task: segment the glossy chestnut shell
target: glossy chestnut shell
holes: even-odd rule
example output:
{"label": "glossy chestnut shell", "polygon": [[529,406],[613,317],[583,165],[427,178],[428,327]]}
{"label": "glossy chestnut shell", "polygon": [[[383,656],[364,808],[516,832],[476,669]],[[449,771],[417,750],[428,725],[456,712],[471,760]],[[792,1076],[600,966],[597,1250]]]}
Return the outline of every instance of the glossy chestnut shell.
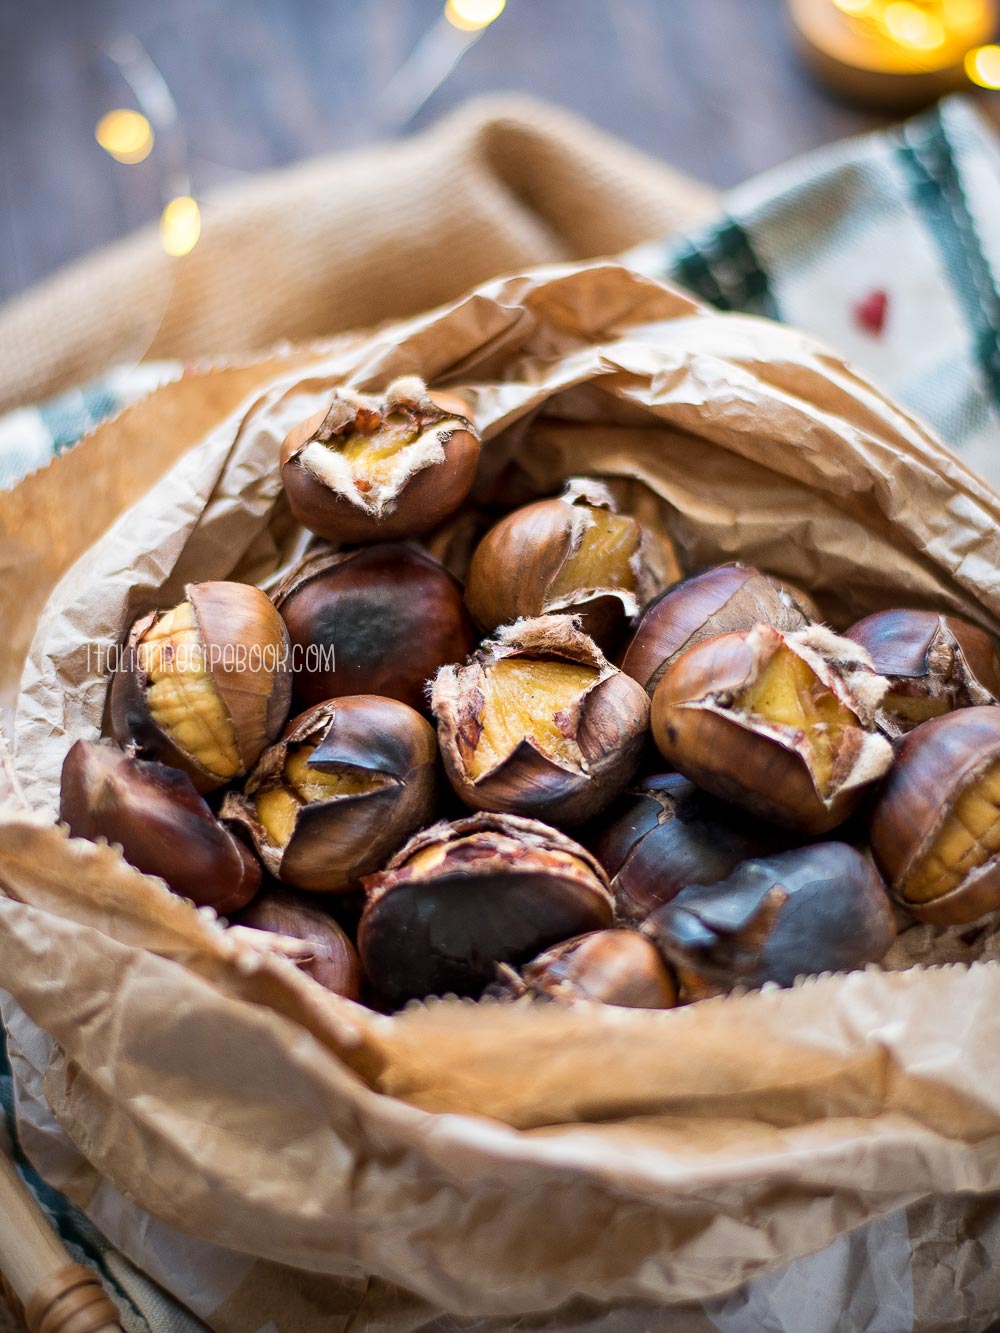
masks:
{"label": "glossy chestnut shell", "polygon": [[363,972],[357,950],[343,929],[330,915],[303,901],[295,894],[279,888],[268,888],[235,919],[234,924],[306,942],[312,949],[312,956],[299,964],[300,969],[329,991],[355,1001],[360,1001],[363,987]]}
{"label": "glossy chestnut shell", "polygon": [[530,994],[565,1003],[589,1001],[630,1008],[667,1009],[677,1004],[677,988],[671,973],[658,949],[649,938],[633,930],[612,929],[583,935],[554,946],[522,968],[519,976],[510,969],[505,978],[507,992],[514,997]]}

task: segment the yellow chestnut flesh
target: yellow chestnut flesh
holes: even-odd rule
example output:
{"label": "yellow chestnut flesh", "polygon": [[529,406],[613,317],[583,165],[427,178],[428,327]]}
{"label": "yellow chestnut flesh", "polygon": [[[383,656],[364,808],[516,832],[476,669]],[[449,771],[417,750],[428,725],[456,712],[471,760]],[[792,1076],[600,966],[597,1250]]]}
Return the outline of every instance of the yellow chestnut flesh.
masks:
{"label": "yellow chestnut flesh", "polygon": [[948,814],[930,845],[901,886],[901,896],[908,902],[919,903],[931,902],[958,888],[970,873],[983,866],[1000,851],[1000,760],[960,789]]}
{"label": "yellow chestnut flesh", "polygon": [[372,489],[391,485],[408,467],[405,451],[420,441],[423,432],[412,418],[402,413],[393,413],[383,419],[377,432],[368,435],[358,430],[345,437],[334,436],[330,441],[313,441],[303,453],[303,461],[322,478],[330,471],[323,451],[337,454],[347,463],[354,484],[362,494]]}
{"label": "yellow chestnut flesh", "polygon": [[309,759],[318,747],[312,743],[289,746],[282,774],[282,784],[259,791],[253,797],[259,821],[276,846],[284,847],[290,841],[295,828],[299,811],[310,803],[363,794],[387,785],[389,778],[378,772],[344,768],[339,771],[323,771],[309,766]]}
{"label": "yellow chestnut flesh", "polygon": [[557,764],[578,771],[586,768],[577,741],[560,729],[559,718],[576,706],[599,678],[599,672],[593,668],[573,663],[507,657],[484,669],[481,686],[484,703],[479,718],[482,731],[468,765],[468,774],[474,781],[499,766],[523,741],[530,740],[542,754]]}
{"label": "yellow chestnut flesh", "polygon": [[637,581],[635,561],[641,543],[642,529],[635,519],[590,506],[580,506],[587,514],[589,521],[578,548],[570,554],[548,586],[547,596],[551,604],[585,590],[597,588],[619,588],[635,592]]}
{"label": "yellow chestnut flesh", "polygon": [[212,678],[203,641],[191,602],[185,601],[162,616],[147,632],[137,648],[138,662],[148,677],[147,701],[152,718],[178,748],[193,756],[202,767],[221,780],[228,780],[240,771],[241,762],[232,721]]}

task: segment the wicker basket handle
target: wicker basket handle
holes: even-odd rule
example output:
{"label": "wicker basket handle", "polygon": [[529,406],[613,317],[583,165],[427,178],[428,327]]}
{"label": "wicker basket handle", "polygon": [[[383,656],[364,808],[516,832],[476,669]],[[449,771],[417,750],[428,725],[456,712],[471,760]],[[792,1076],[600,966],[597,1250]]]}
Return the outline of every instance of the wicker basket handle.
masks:
{"label": "wicker basket handle", "polygon": [[0,1288],[9,1305],[23,1320],[30,1333],[121,1333],[117,1309],[107,1296],[95,1272],[73,1262],[6,1154],[0,1149]]}

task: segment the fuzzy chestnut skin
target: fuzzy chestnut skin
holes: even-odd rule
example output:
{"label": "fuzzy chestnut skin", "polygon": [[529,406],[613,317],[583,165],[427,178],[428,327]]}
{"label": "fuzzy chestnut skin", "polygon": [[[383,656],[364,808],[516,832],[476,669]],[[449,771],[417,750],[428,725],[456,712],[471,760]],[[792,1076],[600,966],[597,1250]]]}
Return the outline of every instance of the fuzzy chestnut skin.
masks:
{"label": "fuzzy chestnut skin", "polygon": [[895,764],[881,788],[871,816],[870,841],[873,857],[894,896],[918,919],[940,926],[970,923],[1000,907],[1000,856],[990,856],[982,865],[971,870],[954,890],[930,901],[915,902],[906,897],[906,880],[952,811],[961,790],[1000,760],[1000,710],[989,705],[960,710],[925,723],[908,734],[900,745]]}
{"label": "fuzzy chestnut skin", "polygon": [[740,987],[758,987],[769,981],[787,988],[800,976],[853,969],[883,959],[895,937],[894,917],[884,886],[873,866],[861,853],[846,844],[826,841],[742,864],[732,875],[713,886],[692,885],[648,917],[641,930],[655,943],[676,974],[684,1001],[699,1000]]}
{"label": "fuzzy chestnut skin", "polygon": [[[633,776],[639,761],[648,725],[649,702],[638,684],[611,665],[572,616],[552,615],[519,621],[498,631],[497,637],[484,643],[465,666],[442,668],[435,679],[431,698],[445,770],[456,794],[469,808],[516,814],[568,826],[579,824],[606,808]],[[473,776],[469,768],[482,730],[483,678],[493,665],[509,658],[565,662],[590,668],[597,673],[596,681],[583,696],[572,716],[562,717],[560,730],[578,746],[579,757],[572,766],[560,764],[540,750],[533,739],[523,739],[504,759],[484,774]]]}
{"label": "fuzzy chestnut skin", "polygon": [[[654,739],[663,757],[698,786],[764,819],[807,836],[824,834],[844,821],[857,806],[864,788],[885,774],[892,761],[891,745],[876,729],[876,712],[887,682],[874,674],[864,650],[818,626],[787,635],[761,623],[746,633],[731,633],[704,640],[678,657],[663,675],[654,695],[651,719]],[[807,733],[794,727],[773,725],[741,708],[739,702],[779,651],[793,651],[855,720],[839,739],[831,783],[820,791]]]}
{"label": "fuzzy chestnut skin", "polygon": [[451,823],[440,823],[416,835],[389,863],[384,871],[365,880],[367,900],[359,928],[358,947],[370,982],[387,1004],[396,1008],[412,998],[449,993],[476,997],[496,976],[497,963],[520,964],[558,941],[612,925],[612,900],[603,871],[586,850],[557,831],[537,822],[508,815],[479,814]]}
{"label": "fuzzy chestnut skin", "polygon": [[[186,585],[185,598],[192,607],[208,658],[213,684],[231,720],[241,761],[239,774],[245,773],[280,733],[290,711],[292,682],[289,666],[289,641],[285,626],[266,593],[250,585],[219,581]],[[203,767],[196,757],[181,749],[153,718],[147,701],[148,677],[140,665],[138,648],[145,635],[167,613],[156,610],[137,620],[128,633],[121,664],[112,679],[110,690],[110,715],[113,734],[123,748],[134,748],[142,757],[156,760],[187,773],[199,792],[213,791],[228,781]]]}
{"label": "fuzzy chestnut skin", "polygon": [[[431,531],[451,516],[467,497],[475,479],[481,444],[466,403],[454,395],[439,390],[429,395],[421,380],[410,377],[396,381],[382,396],[361,395],[345,388],[334,393],[330,406],[312,416],[288,434],[281,451],[281,476],[294,517],[317,536],[340,543],[363,543],[408,538]],[[408,471],[393,484],[364,482],[360,485],[345,472],[336,479],[322,477],[310,461],[312,451],[324,449],[334,440],[356,434],[377,438],[389,416],[406,419],[420,434],[419,459],[410,448],[405,456],[414,458]]]}
{"label": "fuzzy chestnut skin", "polygon": [[317,909],[290,892],[279,888],[268,888],[238,916],[234,923],[248,928],[304,941],[312,947],[312,956],[299,964],[300,968],[326,989],[345,998],[360,1002],[364,979],[360,959],[352,942],[337,922],[328,914]]}
{"label": "fuzzy chestnut skin", "polygon": [[803,629],[818,615],[814,606],[801,603],[802,594],[793,592],[774,579],[750,566],[734,563],[714,567],[691,576],[666,591],[645,609],[621,660],[621,669],[638,681],[652,696],[665,671],[683,652],[706,639],[726,633],[748,630],[760,622],[785,632]]}
{"label": "fuzzy chestnut skin", "polygon": [[957,617],[919,610],[889,610],[868,616],[845,632],[845,636],[860,644],[870,654],[876,670],[889,680],[889,689],[881,707],[901,734],[934,717],[962,708],[996,703],[1000,693],[1000,659],[994,639],[982,629]]}
{"label": "fuzzy chestnut skin", "polygon": [[[433,729],[419,713],[396,700],[367,695],[329,701],[293,718],[280,741],[268,749],[246,781],[242,792],[228,792],[222,807],[221,817],[245,828],[268,872],[284,883],[307,892],[347,893],[357,888],[362,877],[377,868],[415,830],[434,817],[437,749]],[[284,846],[274,843],[258,816],[253,796],[280,784],[289,747],[304,743],[317,746],[307,765],[318,772],[352,771],[379,776],[385,783],[362,793],[317,800],[300,807],[290,840]]]}
{"label": "fuzzy chestnut skin", "polygon": [[677,989],[672,974],[652,941],[634,930],[613,929],[589,933],[556,945],[522,968],[520,975],[503,966],[503,985],[512,999],[527,994],[567,1003],[590,1001],[628,1008],[669,1009],[677,1004]]}
{"label": "fuzzy chestnut skin", "polygon": [[162,878],[174,892],[224,915],[243,907],[257,894],[263,873],[253,853],[218,821],[185,772],[127,755],[109,743],[80,740],[71,747],[63,764],[59,815],[73,836],[94,840],[100,837],[121,846],[126,860],[141,872]]}
{"label": "fuzzy chestnut skin", "polygon": [[[304,708],[334,698],[359,694],[376,694],[399,700],[418,710],[427,710],[426,686],[443,664],[463,660],[476,640],[458,582],[429,555],[412,543],[386,543],[344,552],[320,551],[306,558],[277,588],[273,599],[287,627],[296,666],[294,685],[296,702]],[[332,648],[335,664],[332,670],[326,664],[326,657]]]}

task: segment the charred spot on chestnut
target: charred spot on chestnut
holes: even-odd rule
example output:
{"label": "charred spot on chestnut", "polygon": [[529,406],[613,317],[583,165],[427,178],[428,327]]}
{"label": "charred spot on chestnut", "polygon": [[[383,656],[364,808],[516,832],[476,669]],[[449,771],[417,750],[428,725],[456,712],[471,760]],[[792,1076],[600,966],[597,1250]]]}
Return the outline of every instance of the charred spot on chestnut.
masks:
{"label": "charred spot on chestnut", "polygon": [[613,929],[588,933],[554,946],[525,966],[519,974],[501,963],[502,979],[497,991],[500,997],[518,998],[525,994],[567,1003],[590,1001],[628,1008],[669,1009],[677,1003],[677,990],[673,977],[657,947],[648,938],[633,930]]}
{"label": "charred spot on chestnut", "polygon": [[926,720],[963,708],[996,703],[1000,692],[1000,660],[994,639],[982,629],[956,617],[926,611],[892,610],[873,614],[851,627],[844,635],[863,646],[873,659],[875,670],[889,679],[889,688],[881,707],[898,733],[905,733]]}
{"label": "charred spot on chestnut", "polygon": [[643,685],[651,696],[666,670],[683,652],[706,639],[726,633],[746,631],[761,623],[785,632],[804,629],[814,617],[815,607],[800,604],[801,594],[793,593],[776,580],[749,566],[736,563],[718,566],[695,574],[665,592],[646,608],[621,661],[622,669]]}
{"label": "charred spot on chestnut", "polygon": [[867,858],[846,843],[817,843],[767,858],[744,862],[732,875],[713,886],[690,886],[649,916],[642,927],[674,970],[684,1001],[695,1001],[740,987],[758,987],[770,981],[787,988],[800,976],[853,969],[883,959],[895,937],[894,917],[883,883]]}
{"label": "charred spot on chestnut", "polygon": [[497,638],[486,642],[465,666],[442,667],[433,684],[432,701],[446,773],[460,799],[472,808],[521,814],[564,824],[576,824],[599,812],[620,792],[636,770],[648,721],[648,701],[640,686],[612,666],[571,616],[548,616],[520,621],[499,631]]}
{"label": "charred spot on chestnut", "polygon": [[201,906],[209,906],[224,914],[242,907],[256,894],[261,882],[261,868],[253,854],[214,815],[185,772],[125,754],[110,743],[79,740],[71,747],[62,766],[60,816],[72,835],[93,841],[99,837],[120,846],[127,861],[141,872],[162,878],[171,890]]}
{"label": "charred spot on chestnut", "polygon": [[280,741],[267,750],[239,793],[226,794],[221,817],[245,827],[268,871],[281,881],[309,892],[348,892],[433,814],[436,750],[433,730],[422,716],[396,700],[371,696],[356,696],[321,704],[292,720]]}
{"label": "charred spot on chestnut", "polygon": [[435,528],[457,510],[472,488],[479,459],[479,438],[466,405],[452,394],[430,393],[417,377],[405,377],[391,384],[384,395],[370,397],[343,387],[335,393],[329,407],[310,418],[290,433],[281,450],[282,479],[294,517],[312,532],[331,541],[358,543],[416,536]]}
{"label": "charred spot on chestnut", "polygon": [[351,940],[337,922],[328,914],[317,909],[286,890],[271,888],[264,892],[234,920],[233,924],[306,942],[312,949],[311,957],[300,962],[300,969],[329,991],[358,1002],[362,995],[363,975],[359,956]]}
{"label": "charred spot on chestnut", "polygon": [[229,582],[208,582],[186,586],[186,600],[168,611],[153,612],[135,622],[128,635],[121,663],[113,678],[110,698],[112,727],[119,744],[187,772],[198,791],[209,791],[246,772],[281,731],[289,712],[291,689],[286,629],[268,596],[256,587]]}
{"label": "charred spot on chestnut", "polygon": [[618,513],[611,493],[603,483],[581,477],[569,480],[563,495],[524,506],[505,517],[487,533],[474,552],[468,574],[465,598],[475,620],[487,632],[520,618],[560,612],[580,615],[583,630],[609,652],[641,605],[680,575],[672,545],[632,517]]}
{"label": "charred spot on chestnut", "polygon": [[522,963],[558,941],[612,925],[612,900],[603,871],[587,851],[557,831],[535,821],[508,815],[479,814],[451,823],[440,823],[416,835],[381,872],[364,881],[368,900],[359,927],[358,948],[370,982],[389,1004],[398,1006],[413,998],[449,993],[476,996],[495,978],[497,963]]}
{"label": "charred spot on chestnut", "polygon": [[366,693],[395,698],[417,709],[427,709],[425,687],[442,665],[461,660],[471,651],[475,637],[458,582],[416,544],[388,543],[342,552],[321,551],[306,558],[277,588],[273,598],[284,620],[294,652],[296,699],[305,707],[333,698]]}
{"label": "charred spot on chestnut", "polygon": [[652,776],[635,785],[621,798],[612,818],[591,847],[611,879],[618,917],[624,920],[639,921],[691,884],[711,885],[731,874],[742,861],[787,850],[791,837],[753,816],[701,790],[679,773]]}
{"label": "charred spot on chestnut", "polygon": [[790,634],[760,624],[749,631],[718,636],[689,649],[668,668],[655,692],[652,710],[653,737],[664,758],[702,788],[765,819],[808,835],[822,834],[844,821],[857,805],[863,788],[884,775],[892,761],[892,746],[876,729],[876,713],[887,683],[875,673],[863,648],[818,626]]}
{"label": "charred spot on chestnut", "polygon": [[871,817],[870,834],[872,853],[894,896],[916,917],[936,925],[967,924],[1000,907],[1000,709],[988,705],[963,709],[931,721],[911,731],[901,743],[894,766],[883,785]]}

